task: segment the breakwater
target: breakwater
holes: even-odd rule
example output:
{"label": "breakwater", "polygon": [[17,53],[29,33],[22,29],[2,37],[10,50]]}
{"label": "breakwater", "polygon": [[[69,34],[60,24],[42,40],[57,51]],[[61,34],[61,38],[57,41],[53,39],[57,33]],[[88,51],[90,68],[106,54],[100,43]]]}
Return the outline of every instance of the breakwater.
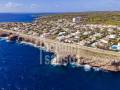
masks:
{"label": "breakwater", "polygon": [[35,36],[34,36],[23,34],[22,33],[10,30],[0,30],[0,37],[8,37],[8,40],[12,40],[23,41],[29,42],[45,48],[47,50],[55,53],[56,56],[55,59],[51,62],[55,64],[60,64],[62,65],[70,63],[75,62],[79,64],[85,65],[86,64],[90,65],[90,66],[102,68],[102,69],[112,71],[120,71],[120,53],[116,52],[103,50],[90,47],[82,46],[74,44],[69,44],[47,39]]}

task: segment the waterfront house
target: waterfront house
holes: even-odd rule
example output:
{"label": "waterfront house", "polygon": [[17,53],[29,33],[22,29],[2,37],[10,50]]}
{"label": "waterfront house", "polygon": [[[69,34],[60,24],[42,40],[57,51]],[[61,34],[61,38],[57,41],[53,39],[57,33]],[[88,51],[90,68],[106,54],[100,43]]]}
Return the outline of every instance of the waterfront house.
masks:
{"label": "waterfront house", "polygon": [[106,39],[101,39],[100,42],[106,44],[108,44],[108,40]]}

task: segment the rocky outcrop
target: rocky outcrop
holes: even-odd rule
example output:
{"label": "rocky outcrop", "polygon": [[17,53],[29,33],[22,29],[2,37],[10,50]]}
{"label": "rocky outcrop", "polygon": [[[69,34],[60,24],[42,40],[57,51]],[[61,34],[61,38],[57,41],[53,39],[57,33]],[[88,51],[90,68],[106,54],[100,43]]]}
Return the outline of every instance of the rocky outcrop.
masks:
{"label": "rocky outcrop", "polygon": [[8,40],[13,41],[14,41],[18,40],[18,36],[14,34],[12,34],[8,36]]}
{"label": "rocky outcrop", "polygon": [[24,40],[22,36],[21,38],[20,36],[16,39],[20,42]]}
{"label": "rocky outcrop", "polygon": [[5,32],[0,31],[0,37],[7,37],[12,33]]}

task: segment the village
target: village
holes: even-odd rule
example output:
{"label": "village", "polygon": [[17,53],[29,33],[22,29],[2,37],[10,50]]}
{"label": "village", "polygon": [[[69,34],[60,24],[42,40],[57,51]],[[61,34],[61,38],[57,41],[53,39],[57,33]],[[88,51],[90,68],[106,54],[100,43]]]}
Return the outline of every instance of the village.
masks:
{"label": "village", "polygon": [[[48,17],[46,16],[47,17],[43,16],[45,17],[36,18],[38,19],[31,23],[1,23],[0,25],[0,29],[10,30],[17,31],[17,32],[29,35],[31,35],[43,38],[55,40],[60,42],[69,43],[73,43],[82,46],[84,46],[96,48],[113,51],[120,52],[120,27],[118,26],[109,25],[93,24],[82,24],[81,19],[83,18],[81,17],[74,17],[70,19],[69,20],[64,18],[60,19],[52,20],[44,19]],[[45,20],[42,20],[43,19]]]}

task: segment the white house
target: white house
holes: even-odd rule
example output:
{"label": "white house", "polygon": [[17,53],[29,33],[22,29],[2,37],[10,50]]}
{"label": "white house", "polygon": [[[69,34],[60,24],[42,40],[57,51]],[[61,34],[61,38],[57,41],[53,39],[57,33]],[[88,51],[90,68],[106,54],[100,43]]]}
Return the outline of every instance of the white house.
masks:
{"label": "white house", "polygon": [[109,35],[109,37],[107,38],[111,39],[115,39],[116,37],[116,35]]}
{"label": "white house", "polygon": [[80,23],[81,21],[81,17],[77,17],[73,18],[73,23]]}

